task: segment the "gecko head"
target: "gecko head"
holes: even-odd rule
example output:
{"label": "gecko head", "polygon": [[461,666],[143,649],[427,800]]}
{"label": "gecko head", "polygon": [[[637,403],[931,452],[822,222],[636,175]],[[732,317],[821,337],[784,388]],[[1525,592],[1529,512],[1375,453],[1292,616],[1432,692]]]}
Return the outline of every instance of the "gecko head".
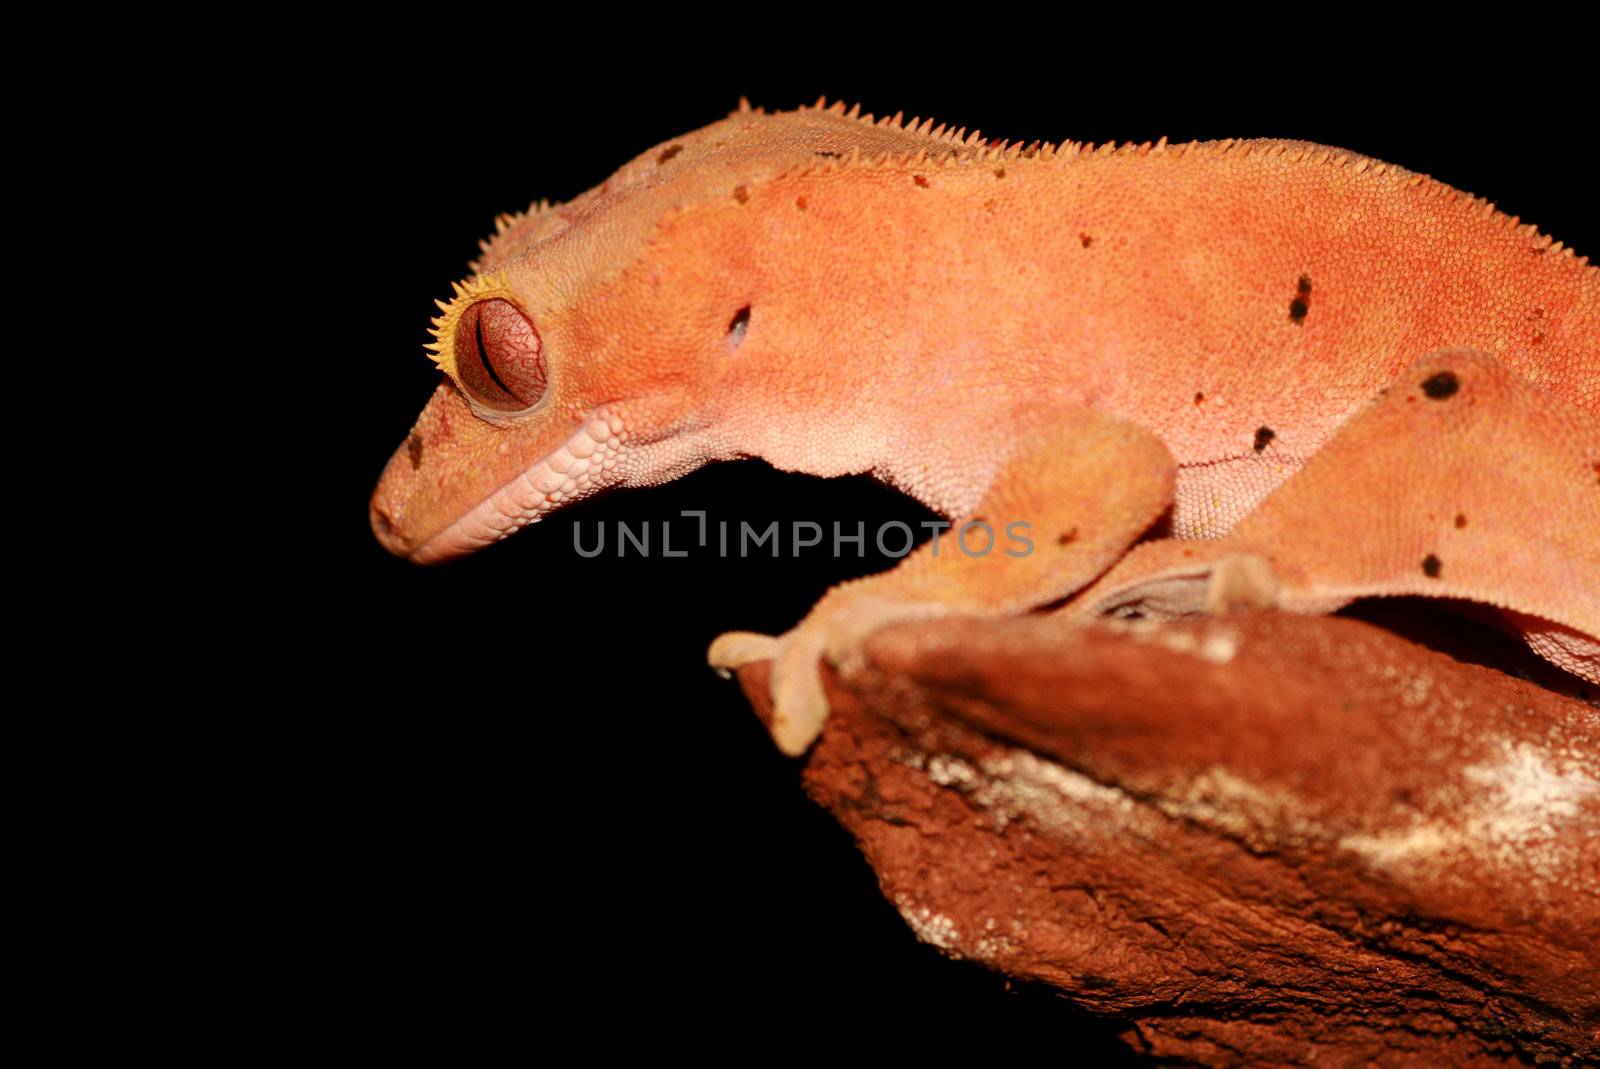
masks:
{"label": "gecko head", "polygon": [[[722,378],[733,351],[742,347],[751,320],[748,278],[737,268],[740,254],[715,226],[676,225],[697,201],[694,172],[674,181],[659,162],[685,150],[647,152],[598,188],[563,206],[537,208],[524,216],[503,219],[473,271],[440,306],[428,352],[445,377],[380,478],[370,506],[372,528],[385,549],[421,564],[450,559],[499,540],[567,504],[606,489],[665,482],[727,452],[718,438]],[[685,145],[718,133],[719,123],[674,144]]]}
{"label": "gecko head", "polygon": [[572,299],[548,292],[559,273],[541,269],[538,256],[462,281],[435,323],[434,355],[445,376],[380,479],[369,510],[374,532],[387,549],[421,564],[447,560],[492,543],[574,501],[607,489],[664,482],[693,469],[715,453],[715,361],[744,339],[749,312],[724,300],[682,302],[675,308],[657,307],[634,281],[651,274],[651,260]]}

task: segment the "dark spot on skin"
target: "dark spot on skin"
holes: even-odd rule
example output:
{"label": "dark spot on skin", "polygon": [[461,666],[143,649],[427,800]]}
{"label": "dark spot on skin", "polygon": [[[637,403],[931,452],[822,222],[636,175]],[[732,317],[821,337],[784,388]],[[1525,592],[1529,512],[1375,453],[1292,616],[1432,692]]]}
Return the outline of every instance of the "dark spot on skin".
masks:
{"label": "dark spot on skin", "polygon": [[1087,249],[1092,246],[1094,239],[1091,235],[1085,232],[1080,232],[1079,239],[1082,247]]}
{"label": "dark spot on skin", "polygon": [[408,437],[406,442],[407,454],[413,470],[419,469],[423,453],[423,441],[414,434]]}
{"label": "dark spot on skin", "polygon": [[1003,166],[995,169],[994,174],[997,179],[1002,179],[1006,177],[1006,170]]}
{"label": "dark spot on skin", "polygon": [[996,208],[996,203],[993,199],[985,200],[984,206],[986,210],[991,213],[995,212]]}
{"label": "dark spot on skin", "polygon": [[1464,514],[1458,513],[1454,519],[1454,526],[1458,529],[1465,528],[1467,525],[1467,518]]}
{"label": "dark spot on skin", "polygon": [[1442,563],[1438,557],[1433,554],[1429,554],[1423,559],[1421,567],[1425,575],[1430,578],[1437,578],[1441,575]]}
{"label": "dark spot on skin", "polygon": [[1084,974],[1080,979],[1081,986],[1088,990],[1101,990],[1116,987],[1116,981],[1093,974]]}
{"label": "dark spot on skin", "polygon": [[728,324],[727,333],[731,347],[736,348],[743,340],[747,332],[750,318],[750,306],[746,305],[737,311]]}
{"label": "dark spot on skin", "polygon": [[928,179],[922,175],[914,175],[913,178],[914,182],[918,187],[927,188],[929,185]]}
{"label": "dark spot on skin", "polygon": [[1194,403],[1197,407],[1203,405],[1205,398],[1204,393],[1197,391],[1194,396]]}
{"label": "dark spot on skin", "polygon": [[816,150],[815,155],[821,158],[830,159],[837,159],[842,157],[842,154],[836,151],[826,150]]}
{"label": "dark spot on skin", "polygon": [[680,145],[671,145],[664,149],[658,156],[657,161],[658,165],[663,165],[680,153],[684,147]]}
{"label": "dark spot on skin", "polygon": [[1057,536],[1057,544],[1063,546],[1068,545],[1076,541],[1078,536],[1078,529],[1075,527]]}
{"label": "dark spot on skin", "polygon": [[1547,250],[1543,247],[1534,247],[1529,250],[1534,255],[1543,255]]}
{"label": "dark spot on skin", "polygon": [[1309,311],[1311,288],[1311,281],[1308,275],[1303,275],[1298,278],[1296,289],[1297,296],[1290,301],[1289,314],[1291,321],[1297,324],[1302,323]]}
{"label": "dark spot on skin", "polygon": [[1259,453],[1263,451],[1267,446],[1276,436],[1275,432],[1270,427],[1262,426],[1255,432],[1253,448],[1255,452]]}
{"label": "dark spot on skin", "polygon": [[736,186],[733,192],[734,198],[741,204],[747,203],[749,196],[748,190],[744,185]]}
{"label": "dark spot on skin", "polygon": [[1422,383],[1422,390],[1427,397],[1433,400],[1446,400],[1458,392],[1460,385],[1458,376],[1453,372],[1446,370],[1435,373]]}

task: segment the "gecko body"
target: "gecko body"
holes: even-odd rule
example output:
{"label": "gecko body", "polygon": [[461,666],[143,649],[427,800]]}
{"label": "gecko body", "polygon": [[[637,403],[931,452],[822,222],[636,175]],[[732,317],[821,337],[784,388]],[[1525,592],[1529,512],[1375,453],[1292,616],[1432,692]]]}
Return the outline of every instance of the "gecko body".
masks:
{"label": "gecko body", "polygon": [[[723,635],[710,654],[719,668],[774,658],[775,737],[791,753],[804,749],[827,713],[815,667],[889,620],[945,612],[1017,612],[1064,599],[1105,575],[1165,512],[1176,538],[1221,540],[1371,407],[1438,350],[1471,350],[1460,369],[1433,367],[1466,383],[1453,412],[1516,397],[1519,416],[1502,429],[1525,444],[1530,474],[1507,482],[1503,500],[1475,490],[1472,552],[1484,556],[1539,538],[1567,547],[1499,582],[1489,561],[1465,580],[1395,554],[1352,586],[1261,541],[1239,551],[1262,568],[1205,566],[1202,587],[1255,575],[1253,599],[1316,611],[1369,594],[1423,591],[1490,602],[1560,632],[1558,662],[1582,675],[1594,672],[1600,609],[1571,608],[1573,582],[1600,607],[1600,563],[1580,532],[1600,529],[1600,271],[1568,249],[1470,196],[1392,165],[1304,142],[1261,141],[1113,146],[1000,144],[926,123],[881,120],[821,104],[775,115],[751,109],[650,150],[574,201],[504,218],[435,324],[434,357],[447,376],[381,478],[372,502],[373,529],[389,550],[426,564],[474,551],[590,493],[670,480],[712,461],[759,456],[779,468],[823,475],[869,472],[948,517],[1025,521],[1040,531],[1041,551],[1017,562],[914,554],[891,572],[835,588],[786,636]],[[1330,521],[1386,536],[1387,482],[1319,482]],[[1391,450],[1395,486],[1426,467],[1432,426],[1363,445]],[[1460,512],[1444,502],[1447,515],[1416,521],[1423,541]],[[1094,604],[1130,603],[1097,586]],[[1154,579],[1130,573],[1124,593]]]}

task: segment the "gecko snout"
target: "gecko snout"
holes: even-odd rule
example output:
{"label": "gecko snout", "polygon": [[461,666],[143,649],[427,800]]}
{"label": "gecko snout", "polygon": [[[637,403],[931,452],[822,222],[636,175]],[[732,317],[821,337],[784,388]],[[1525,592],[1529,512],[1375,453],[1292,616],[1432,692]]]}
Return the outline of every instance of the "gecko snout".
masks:
{"label": "gecko snout", "polygon": [[374,535],[382,546],[390,553],[402,557],[409,556],[412,548],[411,540],[404,535],[384,507],[375,498],[369,505],[369,522]]}

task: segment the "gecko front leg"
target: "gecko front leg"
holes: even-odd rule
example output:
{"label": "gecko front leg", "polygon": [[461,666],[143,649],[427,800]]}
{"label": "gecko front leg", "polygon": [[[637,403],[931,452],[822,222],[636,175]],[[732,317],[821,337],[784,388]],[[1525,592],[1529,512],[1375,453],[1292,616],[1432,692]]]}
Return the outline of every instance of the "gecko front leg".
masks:
{"label": "gecko front leg", "polygon": [[1087,408],[1036,414],[1018,435],[972,513],[954,521],[950,534],[922,545],[890,571],[834,586],[799,624],[780,637],[733,631],[717,637],[708,650],[708,663],[724,673],[760,660],[772,659],[773,737],[785,754],[801,755],[820,733],[829,711],[820,675],[820,660],[844,665],[870,633],[892,622],[955,613],[986,615],[1016,614],[1065,598],[1108,569],[1161,514],[1173,498],[1175,465],[1165,445],[1141,428]]}

